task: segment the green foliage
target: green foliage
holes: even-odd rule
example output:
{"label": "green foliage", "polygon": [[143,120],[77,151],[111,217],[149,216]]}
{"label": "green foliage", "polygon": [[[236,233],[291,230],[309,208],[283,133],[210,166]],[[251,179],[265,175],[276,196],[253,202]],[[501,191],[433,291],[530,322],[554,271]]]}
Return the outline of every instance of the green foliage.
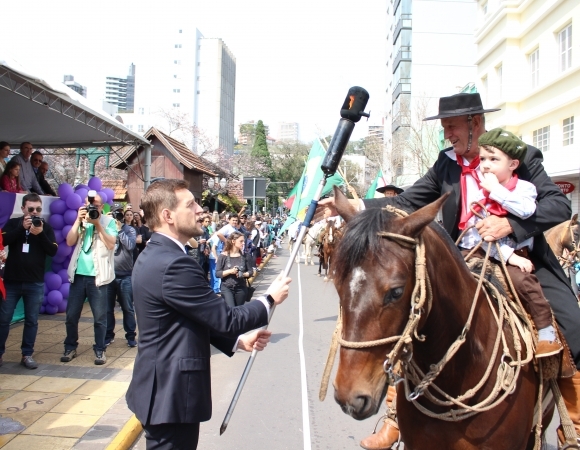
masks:
{"label": "green foliage", "polygon": [[255,139],[253,147],[251,152],[251,156],[263,160],[263,162],[267,167],[271,168],[272,164],[268,147],[266,139],[266,131],[263,123],[260,119],[256,124],[255,131]]}

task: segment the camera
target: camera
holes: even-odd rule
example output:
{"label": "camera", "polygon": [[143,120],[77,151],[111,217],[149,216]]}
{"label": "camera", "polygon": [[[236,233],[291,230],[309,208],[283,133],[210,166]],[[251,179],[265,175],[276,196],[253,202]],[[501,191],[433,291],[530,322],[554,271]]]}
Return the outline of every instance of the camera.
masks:
{"label": "camera", "polygon": [[31,216],[32,224],[35,227],[41,227],[44,222],[44,219],[41,217],[35,216]]}
{"label": "camera", "polygon": [[98,193],[94,190],[90,190],[87,196],[89,203],[87,207],[87,213],[89,218],[94,220],[98,218],[99,218],[100,214],[98,208],[99,207],[94,206],[93,203],[97,194]]}
{"label": "camera", "polygon": [[123,210],[120,209],[113,212],[113,216],[117,221],[122,222],[124,221],[124,214]]}

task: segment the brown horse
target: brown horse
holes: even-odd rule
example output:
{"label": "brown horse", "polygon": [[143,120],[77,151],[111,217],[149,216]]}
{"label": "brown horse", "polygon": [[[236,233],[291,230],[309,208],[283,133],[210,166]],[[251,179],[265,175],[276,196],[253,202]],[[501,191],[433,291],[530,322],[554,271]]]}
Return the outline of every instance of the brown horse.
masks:
{"label": "brown horse", "polygon": [[325,228],[320,233],[319,238],[320,242],[319,249],[319,265],[318,276],[321,276],[321,269],[325,268],[325,274],[324,281],[329,281],[328,275],[330,272],[330,278],[332,281],[332,272],[330,268],[332,256],[342,236],[342,228],[335,225],[336,220],[328,220]]}
{"label": "brown horse", "polygon": [[[343,195],[335,190],[337,210],[347,223],[342,240],[335,252],[335,285],[339,294],[342,320],[342,335],[340,361],[334,384],[335,398],[344,412],[359,420],[365,419],[378,412],[387,388],[386,368],[395,362],[384,359],[394,348],[394,340],[405,333],[412,316],[419,314],[416,331],[408,336],[412,348],[407,343],[406,352],[399,355],[399,362],[414,363],[424,373],[434,370],[432,364],[441,361],[460,336],[465,336],[462,344],[440,369],[433,384],[454,399],[474,388],[483,379],[487,368],[491,367],[490,376],[473,395],[466,397],[465,403],[473,407],[493,392],[502,358],[508,361],[515,358],[514,343],[516,335],[503,319],[501,330],[497,324],[498,305],[494,303],[492,307],[482,290],[476,297],[477,284],[458,250],[445,231],[433,221],[446,196],[404,218],[384,209],[367,209],[357,214]],[[454,420],[454,414],[461,408],[434,404],[425,391],[422,396],[407,379],[398,379],[396,408],[401,435],[406,450],[443,449],[524,449],[535,442],[532,434],[534,409],[539,383],[531,364],[523,364],[516,381],[494,407],[460,420]],[[412,308],[419,273],[426,273],[429,299],[419,311]],[[492,357],[494,344],[502,329],[510,357],[504,354],[505,348]],[[425,264],[416,260],[417,247],[412,242],[420,238],[424,244]],[[424,408],[436,414],[448,414],[447,419],[435,418],[419,409]],[[354,343],[374,344],[364,348],[352,348]],[[470,326],[466,326],[472,306],[474,312]],[[438,392],[430,389],[435,398],[445,400]],[[526,358],[526,351],[522,349],[522,359]]]}
{"label": "brown horse", "polygon": [[575,293],[578,295],[578,286],[576,283],[573,268],[574,263],[580,259],[580,225],[578,222],[578,214],[575,214],[571,220],[562,223],[550,229],[544,233],[547,241],[550,247],[560,262],[564,271],[570,280]]}

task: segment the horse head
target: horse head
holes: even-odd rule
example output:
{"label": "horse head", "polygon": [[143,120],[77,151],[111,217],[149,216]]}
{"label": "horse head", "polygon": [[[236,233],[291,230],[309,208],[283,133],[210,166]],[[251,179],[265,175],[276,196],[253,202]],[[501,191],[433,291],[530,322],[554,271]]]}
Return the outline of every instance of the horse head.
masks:
{"label": "horse head", "polygon": [[[414,241],[434,219],[447,196],[443,196],[435,202],[405,217],[401,217],[385,209],[373,208],[357,213],[340,191],[335,188],[335,199],[337,210],[347,223],[336,251],[334,283],[340,298],[343,339],[350,342],[367,342],[400,335],[408,322],[412,295],[415,285],[415,250]],[[334,384],[335,398],[344,412],[359,420],[365,419],[378,411],[387,388],[387,378],[383,368],[385,357],[392,349],[393,343],[365,348],[341,348],[339,365]]]}

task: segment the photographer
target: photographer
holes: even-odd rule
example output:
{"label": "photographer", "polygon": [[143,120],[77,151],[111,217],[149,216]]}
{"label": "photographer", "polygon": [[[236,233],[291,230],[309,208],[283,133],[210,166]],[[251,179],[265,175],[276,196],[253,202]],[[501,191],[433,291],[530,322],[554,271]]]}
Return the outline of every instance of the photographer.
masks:
{"label": "photographer", "polygon": [[93,347],[95,354],[95,365],[101,365],[106,363],[105,348],[105,337],[107,325],[107,296],[108,284],[115,280],[114,265],[114,249],[117,237],[117,230],[116,221],[112,218],[102,214],[103,205],[102,198],[92,189],[88,194],[86,206],[80,206],[76,220],[66,237],[67,246],[75,246],[68,270],[68,275],[71,282],[66,312],[66,338],[64,342],[65,350],[60,362],[70,362],[77,355],[76,350],[78,346],[78,325],[85,299],[88,298],[94,320],[95,345]]}
{"label": "photographer", "polygon": [[247,294],[246,278],[250,278],[251,274],[243,251],[245,246],[245,239],[244,235],[238,232],[232,232],[227,239],[225,249],[219,256],[216,265],[216,276],[222,279],[221,286],[221,295],[229,306],[240,306],[244,304]]}
{"label": "photographer", "polygon": [[23,197],[22,206],[23,217],[10,219],[3,230],[3,243],[9,247],[5,268],[4,279],[6,290],[6,300],[0,303],[0,366],[5,349],[5,345],[9,332],[9,328],[17,302],[23,297],[25,317],[21,350],[22,354],[21,364],[30,370],[39,367],[32,357],[38,326],[38,317],[44,294],[44,277],[46,256],[54,256],[58,248],[52,227],[41,218],[42,206],[41,198],[36,194],[28,194]]}
{"label": "photographer", "polygon": [[136,230],[129,224],[134,214],[130,211],[123,212],[122,207],[113,213],[118,233],[114,253],[114,264],[115,278],[108,286],[107,317],[107,328],[105,338],[105,345],[107,346],[114,342],[115,332],[115,318],[114,311],[116,300],[120,304],[123,314],[123,325],[128,346],[133,347],[137,347],[136,334],[136,323],[133,302],[132,279],[132,272],[134,263],[133,256],[136,245]]}

